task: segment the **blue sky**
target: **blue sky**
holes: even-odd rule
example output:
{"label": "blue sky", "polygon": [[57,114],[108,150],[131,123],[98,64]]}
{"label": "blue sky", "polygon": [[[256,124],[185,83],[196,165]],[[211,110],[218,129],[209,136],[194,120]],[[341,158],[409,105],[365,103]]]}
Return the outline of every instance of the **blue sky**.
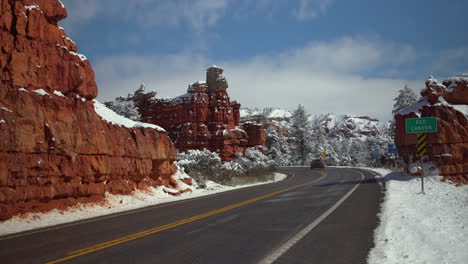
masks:
{"label": "blue sky", "polygon": [[468,34],[466,34],[468,1],[459,0],[440,1],[322,0],[177,0],[168,1],[147,0],[62,0],[70,16],[60,23],[93,65],[99,87],[99,99],[103,101],[132,92],[144,81],[148,89],[157,91],[160,97],[173,97],[184,93],[188,83],[204,79],[205,69],[212,64],[223,66],[230,86],[228,91],[231,97],[247,107],[279,107],[292,110],[299,104],[304,104],[310,113],[326,113],[367,115],[388,120],[396,93],[405,83],[418,92],[423,87],[425,79],[429,74],[441,79],[468,71]]}

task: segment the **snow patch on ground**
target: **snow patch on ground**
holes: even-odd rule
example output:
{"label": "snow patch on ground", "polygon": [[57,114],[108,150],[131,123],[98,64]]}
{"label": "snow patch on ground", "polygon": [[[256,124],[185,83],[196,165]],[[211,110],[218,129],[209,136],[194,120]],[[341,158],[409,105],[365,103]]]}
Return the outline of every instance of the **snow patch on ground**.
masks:
{"label": "snow patch on ground", "polygon": [[106,192],[106,203],[101,205],[83,204],[65,211],[54,210],[47,213],[31,213],[20,216],[16,216],[6,221],[0,223],[0,235],[5,235],[39,228],[48,227],[71,222],[127,211],[154,205],[193,198],[243,188],[279,181],[286,179],[287,175],[279,173],[274,173],[274,181],[262,182],[253,184],[236,186],[224,186],[211,181],[207,181],[205,190],[198,188],[195,181],[193,181],[195,186],[190,186],[179,180],[190,177],[181,170],[179,170],[172,177],[177,180],[179,191],[190,187],[193,191],[184,193],[179,196],[173,196],[167,193],[177,193],[178,190],[162,186],[156,188],[150,187],[148,191],[136,190],[130,195],[113,195]]}
{"label": "snow patch on ground", "polygon": [[134,121],[127,118],[119,115],[101,103],[96,100],[93,100],[94,104],[94,107],[96,112],[101,118],[109,123],[115,124],[129,128],[134,127],[146,127],[155,129],[161,132],[166,132],[164,129],[156,125],[151,124],[147,123],[139,122]]}
{"label": "snow patch on ground", "polygon": [[432,263],[436,264],[443,263],[467,263],[468,257],[468,243],[466,239],[468,235],[468,211],[466,206],[468,202],[468,186],[457,187],[450,184],[441,182],[441,176],[425,177],[424,183],[425,187],[425,194],[418,194],[421,190],[421,183],[419,178],[383,169],[372,169],[381,175],[378,179],[385,181],[386,185],[385,199],[381,206],[380,224],[375,231],[374,241],[376,246],[370,251],[368,258],[368,264]]}

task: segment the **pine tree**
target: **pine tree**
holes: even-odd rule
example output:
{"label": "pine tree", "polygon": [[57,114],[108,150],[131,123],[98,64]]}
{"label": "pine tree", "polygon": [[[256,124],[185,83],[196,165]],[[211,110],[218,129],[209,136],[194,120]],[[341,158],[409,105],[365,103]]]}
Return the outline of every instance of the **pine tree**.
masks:
{"label": "pine tree", "polygon": [[394,100],[395,102],[393,106],[392,114],[395,115],[402,109],[417,102],[417,96],[412,89],[410,89],[406,84],[403,89],[399,90],[399,94],[398,95]]}
{"label": "pine tree", "polygon": [[359,140],[352,140],[350,146],[350,148],[351,166],[366,166],[367,162],[368,157],[369,159],[369,154],[366,150],[366,145],[363,141]]}
{"label": "pine tree", "polygon": [[[393,99],[395,102],[393,106],[392,114],[395,115],[402,109],[413,104],[417,102],[417,96],[412,89],[409,88],[406,84],[403,89],[399,90],[399,93],[397,97]],[[388,132],[391,138],[394,138],[395,130],[395,121],[391,120],[389,125]]]}
{"label": "pine tree", "polygon": [[326,133],[322,124],[322,116],[318,117],[319,116],[314,116],[314,117],[311,124],[311,149],[312,153],[310,158],[313,159],[320,158],[322,152],[330,152],[330,149],[326,146],[327,145]]}
{"label": "pine tree", "polygon": [[128,98],[121,97],[117,97],[114,101],[105,102],[104,104],[109,108],[118,114],[125,117],[135,121],[139,121],[141,117],[138,110],[133,101]]}
{"label": "pine tree", "polygon": [[304,165],[311,151],[311,127],[308,118],[310,115],[308,114],[303,106],[299,105],[292,115],[291,135],[294,139],[295,146],[294,153],[294,158],[297,164]]}
{"label": "pine tree", "polygon": [[291,165],[291,151],[290,146],[287,141],[287,138],[278,136],[276,129],[270,128],[267,133],[266,145],[268,149],[267,156],[274,160],[277,166],[284,166]]}

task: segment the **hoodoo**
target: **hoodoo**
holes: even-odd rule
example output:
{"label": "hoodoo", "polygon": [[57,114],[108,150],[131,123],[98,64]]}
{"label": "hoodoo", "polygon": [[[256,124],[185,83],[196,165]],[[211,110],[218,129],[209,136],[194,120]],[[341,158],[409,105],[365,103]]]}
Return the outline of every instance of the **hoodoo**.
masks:
{"label": "hoodoo", "polygon": [[188,86],[187,93],[171,99],[157,98],[155,92],[146,92],[142,89],[137,90],[132,99],[138,108],[143,121],[161,126],[166,130],[178,149],[182,151],[192,149],[207,149],[218,152],[223,160],[232,160],[236,158],[236,153],[243,153],[247,148],[256,146],[263,148],[266,138],[266,132],[261,125],[250,122],[240,124],[239,102],[231,101],[227,91],[228,83],[223,74],[223,68],[216,66],[210,66],[206,72],[206,81],[194,82]]}

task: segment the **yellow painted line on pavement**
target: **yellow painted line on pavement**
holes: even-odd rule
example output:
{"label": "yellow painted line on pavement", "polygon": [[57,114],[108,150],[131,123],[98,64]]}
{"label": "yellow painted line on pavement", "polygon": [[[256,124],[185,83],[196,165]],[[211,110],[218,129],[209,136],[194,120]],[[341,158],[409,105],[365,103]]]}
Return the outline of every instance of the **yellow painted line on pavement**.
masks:
{"label": "yellow painted line on pavement", "polygon": [[274,192],[267,194],[242,202],[225,207],[202,214],[194,216],[178,221],[130,235],[102,243],[89,247],[68,253],[66,257],[49,262],[44,264],[51,264],[58,263],[78,257],[84,255],[120,244],[143,237],[185,224],[230,210],[267,198],[286,192],[302,187],[306,185],[314,183],[323,179],[328,176],[325,172],[318,172],[321,176],[315,180]]}

